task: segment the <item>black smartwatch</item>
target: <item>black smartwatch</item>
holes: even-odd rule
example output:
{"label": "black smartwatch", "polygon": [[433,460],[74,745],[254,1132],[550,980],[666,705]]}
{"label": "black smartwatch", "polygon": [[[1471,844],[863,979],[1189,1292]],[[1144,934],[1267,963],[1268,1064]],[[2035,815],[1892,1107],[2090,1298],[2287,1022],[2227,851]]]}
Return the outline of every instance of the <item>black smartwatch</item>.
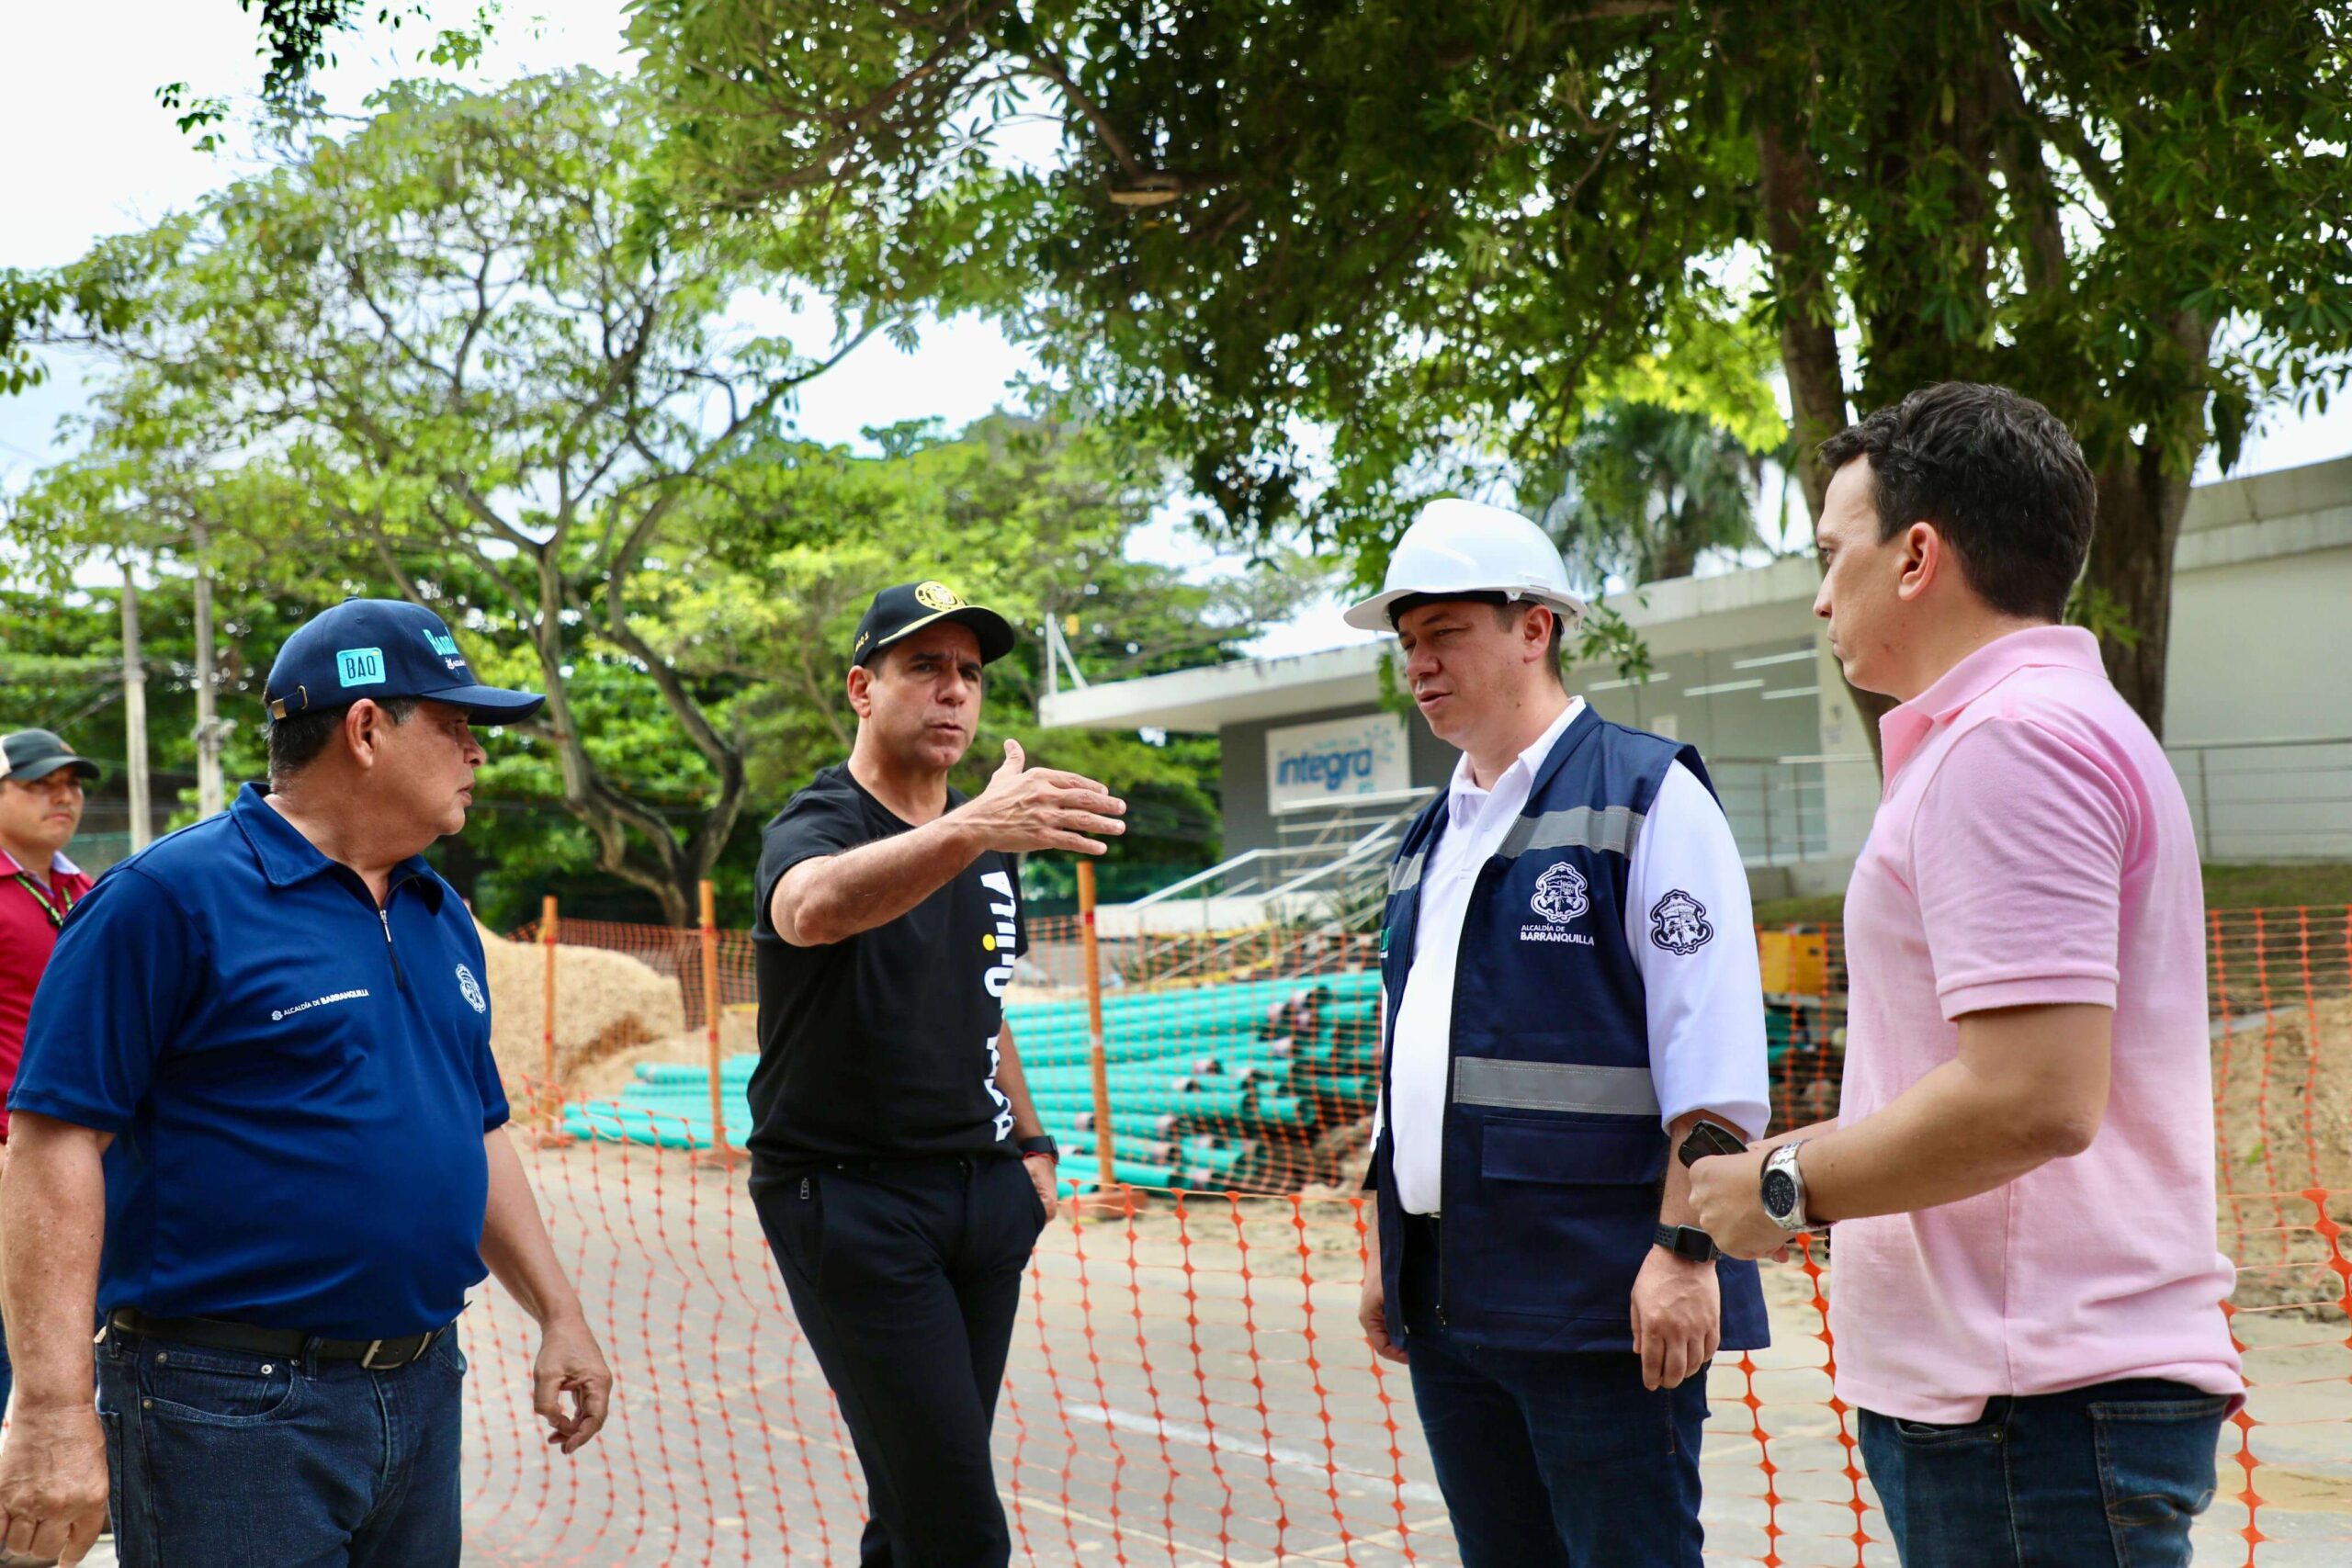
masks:
{"label": "black smartwatch", "polygon": [[1057,1145],[1050,1135],[1040,1135],[1020,1141],[1018,1147],[1023,1157],[1044,1156],[1058,1164],[1059,1155]]}
{"label": "black smartwatch", "polygon": [[1721,1257],[1721,1252],[1707,1233],[1696,1227],[1686,1225],[1670,1226],[1659,1224],[1654,1233],[1654,1245],[1664,1248],[1679,1258],[1693,1262],[1713,1262]]}

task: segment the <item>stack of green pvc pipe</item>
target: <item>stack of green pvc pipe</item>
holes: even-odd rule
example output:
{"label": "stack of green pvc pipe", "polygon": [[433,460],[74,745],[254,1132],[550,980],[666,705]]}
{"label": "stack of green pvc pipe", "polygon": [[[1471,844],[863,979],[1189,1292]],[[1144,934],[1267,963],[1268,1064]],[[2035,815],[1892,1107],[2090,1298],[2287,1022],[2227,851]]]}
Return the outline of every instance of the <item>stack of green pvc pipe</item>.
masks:
{"label": "stack of green pvc pipe", "polygon": [[[1134,1185],[1215,1190],[1257,1185],[1279,1168],[1278,1152],[1363,1114],[1376,1099],[1380,987],[1376,971],[1363,970],[1320,976],[1114,994],[1103,999],[1102,1028],[1115,1179]],[[1091,1186],[1098,1170],[1091,1024],[1086,1004],[1076,1000],[1011,1006],[1006,1017],[1039,1117],[1065,1149],[1064,1175],[1080,1187]],[[673,1146],[707,1146],[710,1142],[708,1074],[698,1065],[645,1064],[620,1098],[570,1107],[566,1124],[576,1135]],[[720,1066],[729,1141],[741,1144],[751,1126],[745,1090],[756,1056],[728,1057]],[[1775,1060],[1792,1047],[1791,1016],[1767,1008],[1768,1051]]]}
{"label": "stack of green pvc pipe", "polygon": [[[1269,1142],[1299,1143],[1331,1117],[1360,1115],[1374,1091],[1379,977],[1370,970],[1324,976],[1114,995],[1103,1003],[1103,1040],[1115,1179],[1136,1185],[1213,1189],[1249,1184],[1265,1167]],[[1068,1001],[1008,1008],[1007,1020],[1038,1115],[1065,1148],[1065,1174],[1090,1186],[1097,1168],[1091,1025],[1085,1003]],[[708,1071],[685,1064],[644,1064],[621,1097],[570,1107],[566,1126],[577,1135],[674,1146],[706,1146],[710,1143]],[[729,1141],[741,1143],[751,1123],[744,1090],[756,1057],[728,1057],[720,1070]]]}

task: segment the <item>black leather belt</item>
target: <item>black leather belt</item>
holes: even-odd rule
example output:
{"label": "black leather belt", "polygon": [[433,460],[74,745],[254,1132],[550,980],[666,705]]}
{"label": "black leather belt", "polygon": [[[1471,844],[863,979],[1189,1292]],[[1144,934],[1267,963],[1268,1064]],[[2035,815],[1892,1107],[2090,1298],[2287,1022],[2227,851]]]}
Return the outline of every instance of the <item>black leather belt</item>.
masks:
{"label": "black leather belt", "polygon": [[294,1330],[273,1329],[217,1319],[157,1317],[126,1306],[108,1314],[109,1329],[214,1348],[294,1359],[311,1354],[322,1359],[356,1361],[364,1368],[381,1371],[401,1368],[422,1358],[453,1325],[417,1335],[373,1340],[348,1340],[320,1337]]}

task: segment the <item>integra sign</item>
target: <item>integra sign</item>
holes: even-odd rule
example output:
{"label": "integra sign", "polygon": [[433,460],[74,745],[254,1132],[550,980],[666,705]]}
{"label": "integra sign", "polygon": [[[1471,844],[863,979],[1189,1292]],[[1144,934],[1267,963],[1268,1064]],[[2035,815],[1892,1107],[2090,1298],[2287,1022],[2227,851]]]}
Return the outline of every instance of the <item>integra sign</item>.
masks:
{"label": "integra sign", "polygon": [[1319,784],[1325,790],[1336,793],[1345,788],[1351,777],[1368,781],[1373,774],[1374,750],[1368,746],[1350,750],[1306,753],[1284,758],[1278,768],[1277,787]]}
{"label": "integra sign", "polygon": [[1356,796],[1396,794],[1410,787],[1403,718],[1393,714],[1376,713],[1348,719],[1274,729],[1267,733],[1269,802],[1272,810],[1297,809]]}

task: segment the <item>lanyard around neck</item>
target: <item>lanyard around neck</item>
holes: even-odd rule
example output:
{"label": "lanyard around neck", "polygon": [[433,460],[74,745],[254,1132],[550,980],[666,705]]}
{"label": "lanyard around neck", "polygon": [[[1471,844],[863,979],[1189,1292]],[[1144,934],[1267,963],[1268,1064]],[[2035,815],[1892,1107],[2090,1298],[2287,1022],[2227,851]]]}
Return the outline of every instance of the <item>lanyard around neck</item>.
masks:
{"label": "lanyard around neck", "polygon": [[74,907],[74,898],[60,884],[57,895],[62,903],[62,908],[51,901],[47,891],[40,883],[28,873],[19,869],[14,877],[40,905],[55,928],[62,930],[66,916]]}

